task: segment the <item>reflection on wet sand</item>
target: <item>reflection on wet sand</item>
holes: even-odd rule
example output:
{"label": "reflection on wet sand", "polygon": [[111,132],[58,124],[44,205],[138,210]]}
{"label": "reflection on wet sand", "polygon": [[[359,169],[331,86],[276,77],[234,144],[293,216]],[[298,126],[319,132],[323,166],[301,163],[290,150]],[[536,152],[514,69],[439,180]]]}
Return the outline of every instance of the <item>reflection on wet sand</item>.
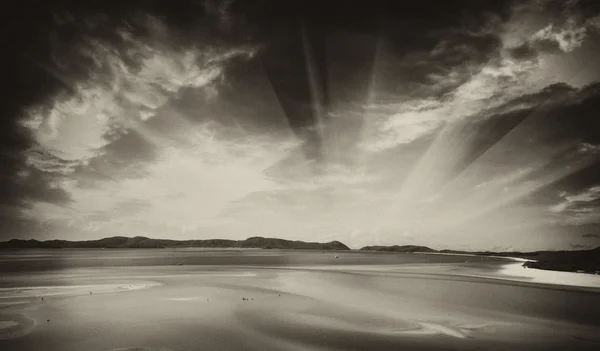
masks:
{"label": "reflection on wet sand", "polygon": [[35,324],[33,320],[18,314],[4,314],[3,312],[0,316],[0,340],[20,337],[30,332],[33,328]]}
{"label": "reflection on wet sand", "polygon": [[[500,265],[491,270],[490,265],[435,262],[430,264],[314,266],[275,267],[271,266],[240,267],[232,266],[168,266],[76,268],[28,275],[14,275],[5,281],[0,291],[0,301],[8,302],[0,311],[0,330],[5,337],[0,342],[1,350],[117,350],[121,351],[248,350],[390,350],[398,349],[441,350],[449,349],[474,350],[597,349],[600,339],[598,292],[521,283],[501,280]],[[16,289],[18,279],[29,283],[24,289]]]}

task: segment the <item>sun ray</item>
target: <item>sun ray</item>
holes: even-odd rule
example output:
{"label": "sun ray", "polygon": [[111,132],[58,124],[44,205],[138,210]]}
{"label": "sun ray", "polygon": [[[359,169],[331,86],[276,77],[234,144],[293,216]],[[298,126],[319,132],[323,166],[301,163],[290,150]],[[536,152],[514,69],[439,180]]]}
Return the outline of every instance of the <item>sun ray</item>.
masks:
{"label": "sun ray", "polygon": [[[375,38],[375,42],[373,56],[373,60],[371,66],[371,72],[368,81],[367,80],[366,94],[361,111],[362,124],[360,132],[357,139],[357,143],[361,143],[365,141],[366,137],[372,133],[375,127],[369,112],[371,106],[375,103],[377,91],[376,90],[378,79],[383,41],[382,28],[378,26]],[[364,165],[369,157],[368,153],[363,150],[357,154],[360,165]]]}
{"label": "sun ray", "polygon": [[[273,101],[277,104],[279,112],[280,110],[281,119],[285,124],[288,128],[287,129],[289,132],[289,137],[292,138],[297,139],[298,137],[294,131],[289,118],[282,105],[278,94],[272,83],[271,79],[264,66],[261,61],[261,68],[264,74],[265,79],[267,88],[270,93],[273,97]],[[310,168],[309,161],[304,153],[300,152],[299,154],[302,159],[302,164],[306,173]]]}
{"label": "sun ray", "polygon": [[313,115],[315,118],[315,128],[320,139],[323,156],[327,160],[330,153],[330,149],[329,145],[334,144],[335,146],[335,140],[331,142],[325,132],[325,125],[324,118],[325,114],[324,97],[319,83],[318,82],[318,73],[315,66],[315,61],[305,24],[303,23],[301,27],[302,35],[302,43],[304,51],[307,72],[309,84],[309,89],[311,97],[311,103],[314,111]]}
{"label": "sun ray", "polygon": [[[504,135],[475,159],[469,166],[464,169],[453,179],[451,183],[458,181],[467,174],[471,168],[476,167],[479,162],[487,163],[489,158],[493,157],[494,149],[503,145],[511,142],[511,138],[514,138],[516,134],[521,132],[521,128],[525,127],[530,123],[535,122],[537,118],[543,118],[546,113],[548,113],[548,107],[554,102],[552,95],[539,104],[523,119],[513,126],[509,132]],[[569,79],[564,82],[568,85],[572,82],[576,81],[579,76],[586,71],[591,62],[586,65],[582,65],[576,73]],[[450,187],[452,184],[448,184]]]}
{"label": "sun ray", "polygon": [[[532,179],[526,179],[536,171],[539,171],[550,164],[552,158],[548,157],[547,161],[535,168],[523,173],[507,182],[499,182],[486,191],[478,194],[458,204],[438,218],[433,218],[431,222],[453,225],[461,224],[484,215],[498,209],[519,201],[536,192],[548,186],[584,169],[590,166],[598,160],[597,155],[588,155],[576,161],[570,160],[566,160],[555,165],[552,170],[544,171],[543,174]],[[559,155],[564,154],[566,148],[557,148],[553,155]]]}
{"label": "sun ray", "polygon": [[[273,85],[271,78],[267,72],[261,60],[260,67],[263,73],[262,76],[266,77],[265,78],[265,84],[269,92],[272,97],[271,99],[277,106],[279,111],[282,118],[281,119],[285,124],[289,128],[290,136],[294,136],[295,134],[288,115],[286,114],[285,110],[282,105],[279,97],[276,90]],[[305,161],[307,159],[304,157]]]}

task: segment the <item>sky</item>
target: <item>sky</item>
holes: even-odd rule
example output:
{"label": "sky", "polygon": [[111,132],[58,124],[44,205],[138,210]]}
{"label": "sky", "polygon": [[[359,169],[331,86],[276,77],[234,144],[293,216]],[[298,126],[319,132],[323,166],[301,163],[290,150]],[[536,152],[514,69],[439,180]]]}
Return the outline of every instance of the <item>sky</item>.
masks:
{"label": "sky", "polygon": [[43,5],[24,0],[3,19],[3,85],[7,87],[0,111],[0,239],[49,239],[88,240],[117,235],[177,239],[244,238],[258,236],[321,242],[338,240],[355,249],[367,245],[417,244],[439,249],[494,250],[583,249],[600,246],[600,63],[600,4],[595,1],[438,1],[422,0],[409,4],[374,0],[350,6],[345,1],[123,1],[111,6],[99,1],[58,1]]}

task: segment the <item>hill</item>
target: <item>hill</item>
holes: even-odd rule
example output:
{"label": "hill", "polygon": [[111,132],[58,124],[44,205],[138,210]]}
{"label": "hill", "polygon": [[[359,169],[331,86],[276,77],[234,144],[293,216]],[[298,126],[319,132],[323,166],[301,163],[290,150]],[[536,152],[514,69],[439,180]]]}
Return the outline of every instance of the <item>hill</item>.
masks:
{"label": "hill", "polygon": [[589,273],[595,273],[600,272],[600,247],[591,250],[573,251],[540,251],[531,256],[525,257],[523,258],[534,259],[537,261],[528,261],[523,264],[524,267],[548,270],[565,271],[579,271]]}
{"label": "hill", "polygon": [[138,236],[132,238],[119,236],[116,236],[97,240],[83,241],[51,240],[46,241],[30,240],[23,240],[15,239],[4,242],[0,242],[0,249],[18,249],[27,248],[50,249],[77,248],[181,248],[186,247],[209,248],[250,248],[273,249],[293,249],[316,250],[350,250],[347,246],[338,241],[334,241],[326,243],[295,241],[274,238],[252,237],[241,241],[222,239],[196,240],[184,240],[154,239]]}
{"label": "hill", "polygon": [[462,254],[488,256],[509,257],[520,258],[529,260],[522,265],[529,268],[560,271],[595,273],[600,271],[600,247],[593,249],[587,250],[565,251],[551,251],[547,250],[543,251],[525,252],[500,252],[480,251],[436,250],[423,246],[407,245],[401,246],[396,245],[392,246],[367,246],[359,249],[365,251],[404,252],[438,253],[453,254]]}
{"label": "hill", "polygon": [[295,241],[274,238],[252,237],[242,241],[236,242],[235,247],[246,248],[280,249],[295,249],[318,250],[351,250],[345,245],[338,241],[334,241],[326,243]]}

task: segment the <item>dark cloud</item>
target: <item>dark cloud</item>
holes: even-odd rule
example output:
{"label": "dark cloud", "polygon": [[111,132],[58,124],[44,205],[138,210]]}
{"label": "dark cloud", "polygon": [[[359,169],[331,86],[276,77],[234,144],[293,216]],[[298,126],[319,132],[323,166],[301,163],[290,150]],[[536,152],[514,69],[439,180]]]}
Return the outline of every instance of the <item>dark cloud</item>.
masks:
{"label": "dark cloud", "polygon": [[[350,6],[340,1],[294,1],[282,3],[271,1],[246,2],[238,1],[231,6],[231,12],[252,18],[257,37],[266,40],[265,50],[259,56],[291,127],[305,143],[304,149],[307,159],[321,161],[328,140],[337,137],[326,133],[322,136],[314,126],[320,120],[327,125],[336,123],[327,112],[335,111],[336,106],[351,97],[363,101],[369,88],[370,73],[375,69],[375,74],[385,77],[374,88],[381,94],[392,93],[396,103],[403,93],[412,95],[437,93],[443,95],[462,83],[494,55],[500,47],[500,40],[496,35],[485,31],[493,20],[500,21],[508,18],[508,4],[492,4],[469,1],[450,4],[426,1],[399,8],[399,4],[388,1],[377,1]],[[353,119],[353,125],[343,133],[356,134],[362,127],[360,113],[348,116],[345,120]],[[459,78],[447,85],[448,80],[432,78],[432,75],[444,76],[454,70]],[[314,101],[324,112],[321,117],[315,109]],[[378,46],[382,47],[379,59],[375,61]],[[309,68],[313,73],[313,78],[309,74]],[[345,111],[336,111],[344,115]]]}
{"label": "dark cloud", "polygon": [[[599,122],[594,112],[600,105],[600,84],[577,90],[565,84],[554,84],[545,88],[538,93],[526,95],[515,99],[498,108],[491,109],[493,116],[480,123],[484,124],[493,123],[507,124],[520,127],[527,131],[536,131],[531,135],[527,135],[527,139],[517,140],[528,144],[512,146],[516,149],[524,149],[531,148],[533,143],[539,143],[547,146],[559,144],[563,142],[571,142],[578,147],[580,143],[600,144]],[[503,113],[494,113],[497,111],[509,111],[508,115],[518,115],[522,117],[516,119],[516,123],[509,122]]]}
{"label": "dark cloud", "polygon": [[[524,203],[549,206],[555,205],[563,201],[560,193],[577,194],[600,184],[597,174],[600,172],[600,152],[596,149],[600,142],[600,126],[596,111],[600,108],[600,84],[595,84],[578,90],[565,85],[554,85],[546,88],[538,93],[520,97],[509,102],[498,109],[494,109],[492,115],[473,123],[468,123],[467,129],[472,136],[464,139],[474,151],[458,161],[455,169],[458,174],[480,160],[480,157],[490,150],[501,152],[503,161],[490,166],[489,172],[497,168],[496,173],[502,174],[531,166],[535,168],[519,182],[530,182],[533,186],[547,179],[540,188],[521,200]],[[569,209],[579,217],[592,215],[600,211],[597,202],[586,201],[585,203],[574,203]],[[565,174],[555,179],[549,178],[554,174]]]}
{"label": "dark cloud", "polygon": [[580,0],[572,1],[550,0],[538,1],[531,2],[540,8],[541,12],[550,19],[552,24],[557,25],[562,25],[566,22],[578,21],[575,23],[581,23],[597,16],[600,12],[600,4],[594,0]]}
{"label": "dark cloud", "polygon": [[[77,85],[93,77],[113,77],[109,62],[98,57],[108,52],[114,53],[132,72],[139,69],[140,50],[130,50],[130,44],[118,28],[126,28],[133,40],[142,43],[152,40],[151,45],[168,46],[168,50],[176,53],[179,49],[199,44],[208,46],[218,44],[220,49],[231,48],[246,42],[246,38],[233,36],[218,25],[225,14],[225,8],[220,5],[210,7],[200,1],[179,1],[174,3],[130,0],[108,5],[98,1],[77,2],[65,1],[55,1],[51,3],[37,3],[26,0],[15,5],[3,21],[1,37],[4,54],[0,57],[3,67],[10,67],[3,77],[4,84],[10,87],[1,108],[2,124],[0,131],[0,153],[3,176],[14,183],[6,182],[6,189],[19,187],[13,180],[17,173],[26,169],[25,154],[35,143],[30,131],[22,127],[21,122],[26,115],[24,108],[31,106],[41,106],[45,112],[58,94],[64,97],[72,96],[79,89]],[[109,173],[121,164],[134,164],[138,161],[150,161],[151,147],[141,145],[135,136],[127,136],[124,141],[118,142],[106,150],[115,160],[105,173]],[[156,38],[156,32],[162,29],[152,27],[151,16],[155,16],[170,32],[168,38]],[[2,198],[23,197],[20,191],[2,189]],[[105,167],[106,157],[92,162],[100,168]],[[107,134],[108,140],[120,137],[118,131],[116,135]],[[97,81],[96,84],[110,85],[110,81]],[[34,180],[49,183],[40,176]],[[43,184],[31,188],[41,190]],[[2,202],[11,202],[8,198]]]}
{"label": "dark cloud", "polygon": [[231,129],[242,128],[250,132],[267,132],[272,131],[278,133],[289,129],[289,125],[280,105],[270,80],[260,59],[263,52],[259,51],[257,58],[252,60],[237,60],[226,66],[223,71],[223,79],[219,79],[212,86],[201,89],[185,89],[178,98],[165,107],[164,112],[158,111],[157,116],[147,122],[148,126],[154,130],[164,132],[168,134],[176,134],[187,126],[171,116],[175,114],[185,117],[188,122],[199,123],[211,122]]}
{"label": "dark cloud", "polygon": [[[485,111],[485,114],[490,115],[494,115],[501,119],[501,115],[513,111],[522,111],[532,113],[538,109],[557,102],[564,101],[573,97],[578,92],[577,89],[565,83],[557,83],[550,85],[537,92],[526,94],[515,98],[498,106],[492,108]],[[587,91],[587,87],[577,96],[582,97],[586,97],[589,93]]]}
{"label": "dark cloud", "polygon": [[600,239],[600,234],[595,234],[590,233],[582,235],[583,238],[591,238]]}
{"label": "dark cloud", "polygon": [[[529,165],[520,163],[524,155],[536,156],[534,151],[555,146],[549,133],[555,133],[557,138],[563,132],[562,138],[567,139],[573,143],[573,148],[578,148],[577,134],[583,131],[579,126],[570,132],[548,123],[557,119],[560,121],[565,111],[560,111],[551,117],[547,114],[559,107],[574,109],[573,103],[577,100],[577,96],[585,96],[583,92],[578,95],[574,94],[577,90],[565,84],[556,84],[547,87],[536,93],[521,96],[511,100],[499,106],[482,111],[470,117],[448,124],[444,127],[447,134],[439,149],[449,153],[456,148],[470,150],[466,152],[449,154],[436,160],[435,171],[448,175],[447,182],[451,182],[481,160],[490,150],[501,149],[503,162],[487,165],[492,168],[498,168],[497,172],[507,173]],[[432,134],[406,146],[425,144],[437,135]],[[414,155],[419,155],[419,149],[410,151],[403,146],[398,151]],[[592,110],[587,110],[587,118],[592,118]],[[510,141],[503,140],[507,135],[511,135]],[[411,169],[412,163],[402,165]],[[447,145],[443,143],[456,143],[459,145]]]}
{"label": "dark cloud", "polygon": [[542,53],[548,53],[552,54],[561,52],[560,45],[558,41],[551,39],[541,39],[539,40],[529,41],[521,44],[514,48],[509,49],[509,52],[512,57],[519,60],[532,60],[536,59]]}
{"label": "dark cloud", "polygon": [[498,55],[502,46],[500,38],[493,34],[471,34],[457,30],[452,34],[440,35],[433,46],[424,51],[415,51],[404,54],[404,60],[392,59],[400,55],[404,49],[391,51],[389,60],[382,61],[379,68],[384,77],[378,87],[385,92],[392,92],[401,96],[420,97],[439,97],[452,92],[458,87],[466,82],[484,66]]}
{"label": "dark cloud", "polygon": [[384,0],[375,0],[356,4],[349,6],[344,0],[294,0],[284,3],[274,0],[259,0],[252,3],[241,1],[234,2],[230,8],[232,13],[242,14],[251,18],[266,32],[273,27],[295,26],[294,22],[301,19],[312,25],[327,28],[340,28],[361,31],[369,31],[377,28],[382,18],[389,18],[399,22],[409,22],[413,25],[420,25],[432,28],[444,28],[450,26],[465,25],[467,20],[474,24],[484,22],[483,15],[492,13],[507,18],[510,10],[510,2],[484,2],[468,0],[454,1],[450,3],[427,0],[405,6],[394,1]]}
{"label": "dark cloud", "polygon": [[[34,66],[24,64],[23,53],[28,50],[33,53],[50,53],[49,44],[38,37],[41,32],[40,27],[28,25],[38,22],[39,25],[50,24],[51,20],[37,17],[35,12],[30,14],[17,8],[15,12],[3,19],[3,29],[0,35],[4,53],[0,59],[2,66],[6,68],[2,78],[7,90],[3,95],[3,102],[0,106],[1,125],[0,130],[0,172],[2,179],[0,186],[0,203],[19,207],[26,206],[28,202],[38,200],[63,203],[68,200],[68,195],[59,189],[51,187],[52,175],[39,171],[27,164],[26,152],[35,145],[33,136],[20,122],[23,115],[22,108],[27,105],[42,102],[45,98],[61,89],[54,78],[46,72]],[[20,212],[0,210],[3,217],[0,227],[0,231],[17,231],[28,222],[20,218]]]}
{"label": "dark cloud", "polygon": [[526,14],[520,21],[534,22],[532,26],[538,26],[536,33],[530,33],[529,38],[523,38],[520,44],[508,50],[509,54],[516,60],[530,60],[535,61],[542,54],[556,54],[571,51],[580,46],[586,37],[591,36],[598,30],[597,21],[600,14],[600,7],[597,1],[579,0],[573,1],[547,0],[545,1],[530,1],[516,2],[512,12],[515,17]]}
{"label": "dark cloud", "polygon": [[[92,56],[84,54],[91,37],[98,43],[111,43],[113,48],[125,53],[122,39],[113,29],[129,20],[135,25],[136,15],[154,12],[161,15],[171,24],[176,23],[178,28],[189,26],[202,15],[203,7],[196,2],[181,2],[171,4],[170,11],[165,11],[164,5],[141,1],[127,1],[109,6],[96,1],[81,3],[66,1],[56,1],[51,3],[38,3],[25,0],[17,3],[3,19],[0,37],[3,53],[0,62],[6,69],[3,75],[3,83],[7,87],[0,110],[1,121],[0,132],[0,173],[2,180],[0,187],[0,204],[12,206],[10,211],[2,209],[0,213],[3,217],[0,227],[0,233],[39,230],[35,223],[23,218],[19,209],[26,208],[31,203],[40,201],[63,205],[70,202],[69,195],[61,188],[60,181],[64,179],[60,174],[61,168],[68,167],[70,163],[42,151],[31,160],[31,153],[37,146],[31,132],[21,124],[26,115],[24,108],[31,106],[47,106],[53,97],[62,92],[75,93],[74,83],[87,79],[94,68],[96,74],[106,71],[107,67],[97,67]],[[149,159],[149,152],[124,144],[125,153],[111,162],[132,163],[132,158],[140,156]],[[137,34],[142,37],[146,34],[142,28]],[[116,156],[117,151],[109,149],[111,156]],[[69,75],[61,74],[61,66]]]}
{"label": "dark cloud", "polygon": [[[17,65],[11,65],[16,69],[8,69],[5,75],[5,83],[11,87],[4,96],[6,103],[1,104],[0,111],[1,118],[0,135],[0,205],[12,206],[8,209],[0,206],[0,233],[20,233],[36,229],[35,223],[21,217],[20,211],[15,209],[27,208],[32,202],[39,201],[60,204],[69,203],[70,199],[68,194],[59,187],[53,185],[57,180],[56,176],[48,172],[41,171],[27,162],[26,152],[35,145],[32,135],[20,123],[21,112],[18,104],[39,100],[44,96],[44,92],[51,91],[51,87],[47,83],[48,79],[37,72],[21,68]],[[33,84],[38,79],[38,90],[28,90],[27,82]]]}
{"label": "dark cloud", "polygon": [[[268,77],[276,93],[277,97],[291,128],[301,139],[306,141],[305,148],[306,157],[313,160],[321,157],[320,149],[321,137],[313,128],[320,118],[315,107],[324,107],[326,98],[322,100],[314,100],[313,93],[326,95],[324,66],[322,61],[319,66],[311,56],[307,57],[305,47],[311,45],[304,41],[302,28],[298,26],[293,30],[289,30],[285,38],[277,38],[273,45],[268,48],[260,57]],[[315,68],[315,72],[309,75],[309,64]],[[311,79],[315,80],[316,84],[312,84]],[[321,49],[320,54],[324,54]]]}

